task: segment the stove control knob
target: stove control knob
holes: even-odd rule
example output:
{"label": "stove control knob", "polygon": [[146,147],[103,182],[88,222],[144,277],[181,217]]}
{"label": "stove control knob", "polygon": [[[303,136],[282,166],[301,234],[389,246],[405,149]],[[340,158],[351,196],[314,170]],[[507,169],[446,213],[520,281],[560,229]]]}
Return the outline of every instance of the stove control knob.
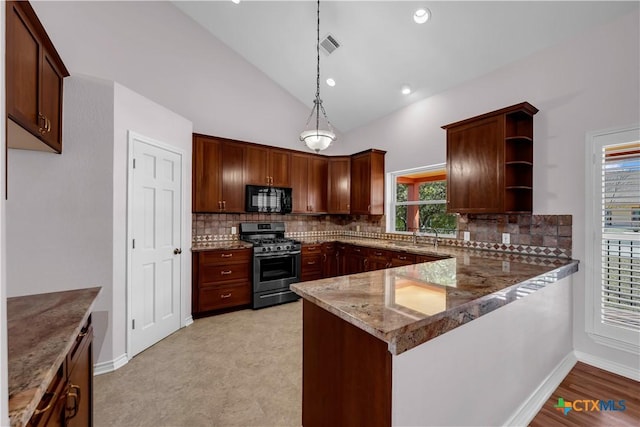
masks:
{"label": "stove control knob", "polygon": [[277,250],[281,250],[282,249],[279,245],[276,249]]}
{"label": "stove control knob", "polygon": [[262,250],[263,252],[268,250],[266,249],[268,248],[263,247]]}
{"label": "stove control knob", "polygon": [[290,250],[291,248],[292,247],[288,245],[284,248],[287,250]]}

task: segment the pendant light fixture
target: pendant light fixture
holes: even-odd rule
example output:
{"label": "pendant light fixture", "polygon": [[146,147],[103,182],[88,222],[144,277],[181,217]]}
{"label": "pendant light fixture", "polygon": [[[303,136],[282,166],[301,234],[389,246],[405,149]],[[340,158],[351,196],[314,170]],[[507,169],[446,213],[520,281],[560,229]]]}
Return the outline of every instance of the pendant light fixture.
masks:
{"label": "pendant light fixture", "polygon": [[336,136],[328,119],[320,98],[320,4],[320,0],[317,0],[317,46],[316,44],[317,55],[316,94],[313,107],[306,124],[305,130],[300,135],[300,140],[304,142],[308,148],[317,152],[327,149],[332,142],[336,140]]}

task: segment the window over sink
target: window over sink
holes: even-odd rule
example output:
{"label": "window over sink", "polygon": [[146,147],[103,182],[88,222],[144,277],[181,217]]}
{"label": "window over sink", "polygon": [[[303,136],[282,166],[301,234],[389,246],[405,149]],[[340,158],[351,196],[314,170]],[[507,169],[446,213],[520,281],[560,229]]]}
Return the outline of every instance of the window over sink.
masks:
{"label": "window over sink", "polygon": [[387,192],[389,199],[389,211],[387,217],[387,231],[392,232],[405,232],[410,233],[417,232],[429,235],[435,234],[455,237],[457,229],[457,215],[446,213],[446,172],[444,163],[389,173],[390,188]]}

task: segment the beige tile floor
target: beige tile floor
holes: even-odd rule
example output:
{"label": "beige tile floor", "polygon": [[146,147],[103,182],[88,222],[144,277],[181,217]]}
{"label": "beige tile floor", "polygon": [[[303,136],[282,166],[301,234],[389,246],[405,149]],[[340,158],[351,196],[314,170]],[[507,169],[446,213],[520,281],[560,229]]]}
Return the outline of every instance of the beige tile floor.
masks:
{"label": "beige tile floor", "polygon": [[117,371],[94,377],[94,426],[143,426],[166,427],[229,426],[299,426],[301,422],[301,374],[302,370],[301,333],[301,312],[302,302],[298,302],[257,310],[244,310],[196,320],[191,326],[182,329],[138,355]]}

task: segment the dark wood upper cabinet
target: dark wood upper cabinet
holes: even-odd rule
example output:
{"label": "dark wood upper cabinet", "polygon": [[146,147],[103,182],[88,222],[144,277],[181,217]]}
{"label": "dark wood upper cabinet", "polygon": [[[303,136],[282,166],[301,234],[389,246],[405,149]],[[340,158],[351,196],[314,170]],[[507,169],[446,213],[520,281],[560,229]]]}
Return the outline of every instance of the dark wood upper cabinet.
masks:
{"label": "dark wood upper cabinet", "polygon": [[297,153],[291,154],[291,181],[293,205],[293,213],[327,213],[327,185],[328,161],[326,157],[309,154]]}
{"label": "dark wood upper cabinet", "polygon": [[385,151],[371,149],[351,156],[351,188],[358,191],[351,191],[351,214],[378,215],[384,215],[384,161]]}
{"label": "dark wood upper cabinet", "polygon": [[350,214],[351,180],[351,160],[349,156],[337,156],[335,157],[330,157],[328,161],[328,213],[333,214]]}
{"label": "dark wood upper cabinet", "polygon": [[245,180],[246,184],[282,187],[290,187],[290,154],[287,150],[274,149],[259,145],[251,144],[247,144],[245,158]]}
{"label": "dark wood upper cabinet", "polygon": [[533,116],[539,111],[529,103],[525,102],[513,106],[444,126],[447,133],[447,212],[470,213],[532,213],[533,155]]}
{"label": "dark wood upper cabinet", "polygon": [[62,108],[63,80],[69,73],[30,4],[26,1],[6,1],[6,100],[8,120],[7,143],[8,147],[57,152],[62,152]]}
{"label": "dark wood upper cabinet", "polygon": [[226,212],[233,213],[244,212],[244,196],[245,192],[244,181],[244,163],[245,145],[209,136],[194,134],[193,141],[193,183],[192,187],[193,195],[193,212],[213,213]]}

